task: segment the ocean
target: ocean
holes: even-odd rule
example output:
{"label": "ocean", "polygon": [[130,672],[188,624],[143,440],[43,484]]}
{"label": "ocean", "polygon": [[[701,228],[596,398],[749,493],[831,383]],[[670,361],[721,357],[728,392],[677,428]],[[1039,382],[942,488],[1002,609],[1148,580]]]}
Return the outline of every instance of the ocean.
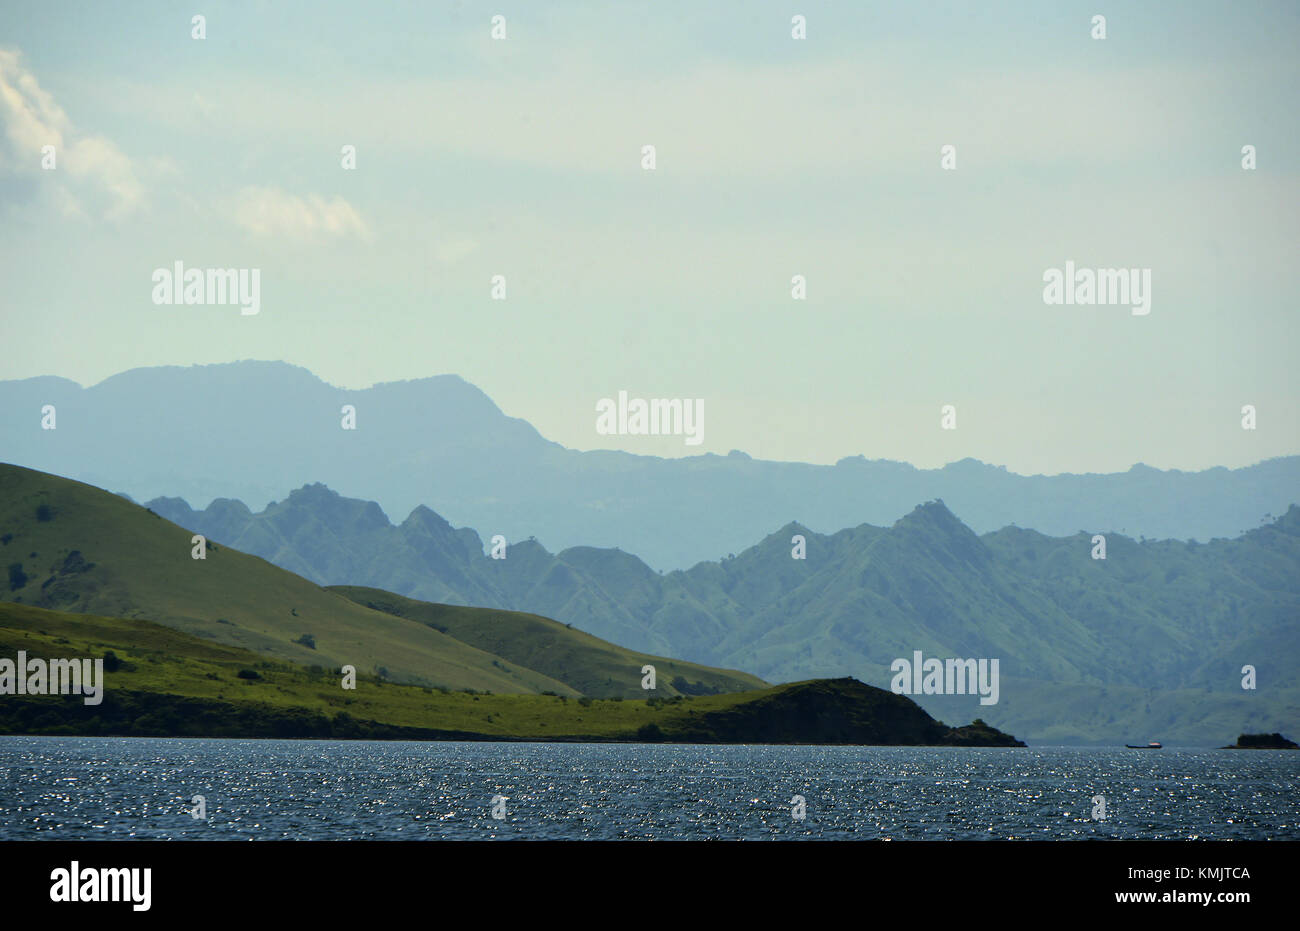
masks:
{"label": "ocean", "polygon": [[1300,839],[1300,752],[1191,749],[1136,750],[1039,747],[1011,749],[615,744],[0,737],[0,840],[40,839],[319,840],[524,839],[838,839],[853,840]]}

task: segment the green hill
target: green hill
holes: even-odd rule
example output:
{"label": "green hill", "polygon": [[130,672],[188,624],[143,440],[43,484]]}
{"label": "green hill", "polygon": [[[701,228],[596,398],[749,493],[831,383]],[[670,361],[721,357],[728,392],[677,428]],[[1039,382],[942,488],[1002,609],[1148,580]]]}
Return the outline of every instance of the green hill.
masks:
{"label": "green hill", "polygon": [[1016,746],[1019,742],[980,723],[954,729],[935,721],[909,699],[849,679],[806,682],[730,694],[635,701],[554,695],[487,695],[397,684],[361,675],[354,690],[342,690],[337,672],[273,660],[241,648],[220,644],[147,621],[77,615],[0,602],[0,656],[14,658],[21,649],[30,658],[106,657],[102,704],[87,706],[81,696],[5,696],[0,705],[0,734],[257,737],[722,742]]}
{"label": "green hill", "polygon": [[[587,696],[644,698],[639,671],[645,663],[655,666],[657,696],[718,694],[762,687],[766,684],[755,677],[628,650],[546,617],[519,612],[452,606],[418,601],[378,589],[353,586],[334,586],[327,588],[369,608],[425,624],[464,643],[564,682]],[[635,679],[628,679],[629,670],[637,671]]]}
{"label": "green hill", "polygon": [[[554,693],[577,697],[582,688],[466,643],[427,623],[367,607],[260,559],[209,541],[205,559],[192,559],[191,533],[124,498],[78,482],[14,466],[0,464],[0,564],[7,568],[0,580],[0,599],[62,612],[151,620],[184,632],[286,661],[334,667],[353,665],[360,672],[409,683],[510,693]],[[555,650],[570,659],[549,665],[592,687],[614,695],[640,692],[641,658],[589,637],[576,652],[573,636]],[[756,688],[764,683],[751,676],[677,663],[686,680],[729,691]],[[543,656],[548,652],[535,618],[526,621],[530,655]],[[602,665],[589,673],[581,669],[581,656],[599,654]],[[488,623],[497,628],[508,622],[489,611]],[[629,663],[619,671],[611,657],[628,656]],[[457,627],[474,626],[461,617]]]}

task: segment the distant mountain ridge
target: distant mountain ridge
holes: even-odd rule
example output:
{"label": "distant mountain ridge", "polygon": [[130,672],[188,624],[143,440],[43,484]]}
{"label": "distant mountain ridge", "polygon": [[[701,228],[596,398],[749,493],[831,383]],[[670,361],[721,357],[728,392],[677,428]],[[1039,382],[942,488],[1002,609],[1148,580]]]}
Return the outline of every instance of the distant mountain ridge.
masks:
{"label": "distant mountain ridge", "polygon": [[[226,497],[255,504],[279,500],[307,482],[322,482],[345,495],[377,501],[388,513],[407,514],[424,504],[455,522],[516,541],[535,535],[553,546],[622,547],[656,568],[683,568],[741,549],[791,518],[823,531],[864,523],[889,525],[921,500],[943,499],[979,534],[1014,524],[1052,535],[1116,531],[1135,537],[1201,540],[1235,536],[1300,498],[1300,455],[1271,459],[1246,468],[1181,472],[1136,465],[1124,473],[1025,477],[968,458],[931,471],[897,462],[848,457],[831,466],[756,460],[742,453],[669,459],[612,451],[576,451],[547,440],[525,421],[507,416],[481,391],[454,375],[380,384],[358,392],[332,387],[305,369],[284,363],[246,361],[219,365],[133,369],[87,389],[55,376],[0,382],[0,459],[126,493],[138,500],[173,494],[199,505]],[[342,430],[340,410],[345,403],[356,407],[357,430]],[[41,430],[41,410],[47,403],[57,410],[57,429]],[[594,409],[575,401],[574,417],[594,417]]]}
{"label": "distant mountain ridge", "polygon": [[[197,512],[179,499],[154,499],[148,507],[175,522],[321,583],[373,586],[428,601],[489,606],[544,614],[628,647],[751,672],[771,682],[849,675],[885,687],[892,659],[913,655],[1000,658],[1003,683],[1000,704],[982,708],[966,697],[915,697],[926,710],[945,720],[974,715],[1032,740],[1094,740],[1116,731],[1196,741],[1201,726],[1269,731],[1293,726],[1300,710],[1300,506],[1235,539],[1210,542],[1144,541],[1107,533],[1107,559],[1093,560],[1091,533],[1056,538],[1013,526],[978,536],[940,500],[920,504],[887,528],[865,524],[824,536],[792,522],[730,558],[664,574],[621,550],[579,546],[552,554],[536,541],[511,542],[505,560],[490,559],[477,532],[455,527],[425,506],[393,526],[376,503],[348,499],[316,483],[255,514],[238,501],[220,500]],[[1240,689],[1241,666],[1256,665],[1268,683],[1253,693]],[[791,559],[792,536],[805,536],[807,559]]]}

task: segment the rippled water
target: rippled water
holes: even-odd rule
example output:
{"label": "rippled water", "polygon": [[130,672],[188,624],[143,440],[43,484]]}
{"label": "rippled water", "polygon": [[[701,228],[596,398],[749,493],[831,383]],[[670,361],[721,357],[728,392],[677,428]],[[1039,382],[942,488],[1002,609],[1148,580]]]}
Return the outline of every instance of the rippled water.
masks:
{"label": "rippled water", "polygon": [[[1062,748],[996,749],[391,742],[0,737],[0,839],[200,838],[205,839],[643,838],[1064,839],[1089,838],[1220,839],[1300,838],[1300,801],[1295,790],[1300,753],[1197,750],[1127,751]],[[194,820],[188,812],[195,794],[206,798],[207,821]],[[1107,820],[1091,819],[1095,795],[1105,796]],[[806,820],[791,818],[794,795],[806,798]],[[496,795],[506,796],[504,821],[490,816]]]}

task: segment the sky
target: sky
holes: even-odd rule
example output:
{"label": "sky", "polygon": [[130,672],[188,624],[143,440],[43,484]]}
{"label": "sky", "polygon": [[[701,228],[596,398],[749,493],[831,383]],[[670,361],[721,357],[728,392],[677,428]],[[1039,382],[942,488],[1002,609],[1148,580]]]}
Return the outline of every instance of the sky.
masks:
{"label": "sky", "polygon": [[[757,458],[829,463],[856,454],[934,467],[969,456],[1025,474],[1243,465],[1300,451],[1295,270],[1300,234],[1296,89],[1300,6],[1284,3],[449,3],[275,3],[0,4],[0,379],[58,375],[88,386],[131,367],[284,359],[344,388],[453,372],[564,446],[678,456],[739,449]],[[703,444],[687,447],[680,436],[599,435],[595,405],[623,390],[633,397],[704,399]],[[259,269],[261,309],[154,304],[153,272],[179,260],[187,267]],[[1044,303],[1044,272],[1075,267],[1151,269],[1150,313],[1135,316],[1127,306]],[[792,275],[805,276],[807,299],[792,299]],[[55,145],[56,168],[42,169],[42,146]],[[1245,404],[1256,408],[1256,430],[1241,429]],[[806,39],[791,37],[793,15],[806,17]],[[1106,15],[1106,38],[1092,38],[1094,14]],[[505,276],[505,300],[492,299],[492,276]],[[956,429],[941,428],[942,406],[956,409]],[[205,38],[192,37],[194,12],[205,15]],[[1255,146],[1256,168],[1242,169],[1244,145]],[[504,16],[506,39],[491,37],[494,15]],[[655,146],[655,169],[643,168],[643,145]],[[342,167],[345,145],[355,146],[356,169]],[[944,145],[955,146],[955,169],[942,167]]]}

